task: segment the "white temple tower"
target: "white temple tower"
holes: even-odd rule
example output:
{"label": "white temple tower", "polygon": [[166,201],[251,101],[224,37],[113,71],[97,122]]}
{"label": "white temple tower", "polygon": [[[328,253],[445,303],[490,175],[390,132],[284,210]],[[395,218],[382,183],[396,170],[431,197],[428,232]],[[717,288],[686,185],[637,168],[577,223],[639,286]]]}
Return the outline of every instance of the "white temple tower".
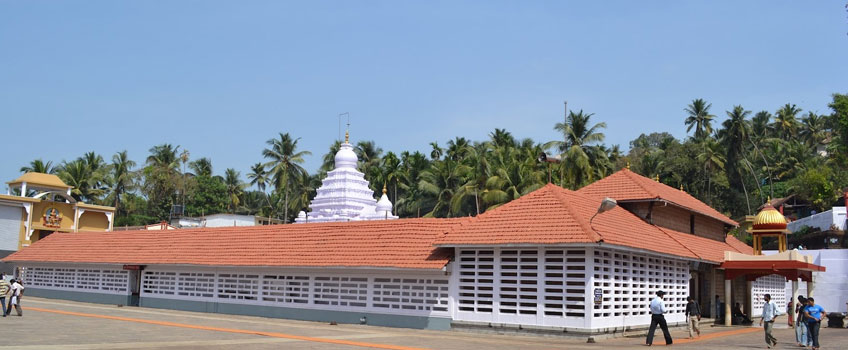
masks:
{"label": "white temple tower", "polygon": [[385,190],[378,203],[374,198],[374,192],[370,189],[368,181],[364,178],[364,174],[357,170],[358,159],[349,140],[349,133],[346,131],[345,140],[334,157],[335,168],[327,174],[310,205],[311,211],[308,216],[305,212],[301,211],[295,221],[296,223],[315,222],[337,222],[371,220],[397,219],[398,217],[391,214],[392,204],[386,195]]}

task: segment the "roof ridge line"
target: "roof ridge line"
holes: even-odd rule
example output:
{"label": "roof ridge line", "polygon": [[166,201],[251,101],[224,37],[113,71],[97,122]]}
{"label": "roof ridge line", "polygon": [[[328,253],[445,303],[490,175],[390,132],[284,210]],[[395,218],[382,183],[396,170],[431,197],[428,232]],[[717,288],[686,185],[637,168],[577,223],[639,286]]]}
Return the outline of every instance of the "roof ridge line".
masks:
{"label": "roof ridge line", "polygon": [[641,183],[641,179],[632,177],[635,175],[641,177],[641,175],[637,174],[634,172],[628,169],[623,169],[626,170],[624,173],[630,180],[647,193],[655,198],[659,198],[659,195],[653,191],[650,190],[645,186]]}
{"label": "roof ridge line", "polygon": [[[687,250],[691,252],[693,255],[702,260],[708,260],[703,257],[678,240],[674,237],[668,232],[659,226],[653,225],[652,225],[668,236],[670,238],[676,242]],[[725,244],[727,244],[726,241]]]}
{"label": "roof ridge line", "polygon": [[[560,188],[562,192],[558,193],[553,193],[555,198],[564,206],[569,213],[575,220],[584,230],[584,231],[588,231],[593,238],[595,242],[603,241],[603,237],[597,232],[592,227],[589,223],[584,222],[583,218],[575,212],[574,208],[570,205],[564,201],[563,195],[567,193],[565,188]],[[576,192],[573,193],[576,194]]]}

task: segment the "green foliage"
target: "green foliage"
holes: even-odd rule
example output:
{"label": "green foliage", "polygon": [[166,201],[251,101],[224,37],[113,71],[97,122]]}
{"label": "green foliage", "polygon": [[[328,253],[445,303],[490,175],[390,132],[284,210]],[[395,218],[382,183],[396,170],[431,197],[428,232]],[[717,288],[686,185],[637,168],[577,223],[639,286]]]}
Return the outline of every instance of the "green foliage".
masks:
{"label": "green foliage", "polygon": [[227,208],[229,196],[227,186],[220,178],[207,176],[196,176],[190,184],[190,189],[186,204],[186,215],[191,216],[198,216],[224,212]]}
{"label": "green foliage", "polygon": [[816,210],[821,211],[829,210],[832,204],[838,199],[840,194],[838,190],[831,181],[832,171],[828,168],[812,168],[807,170],[789,182],[791,188],[793,192],[808,200],[812,203]]}
{"label": "green foliage", "polygon": [[[494,129],[485,140],[470,140],[460,136],[448,141],[444,147],[432,141],[427,152],[383,151],[374,141],[359,141],[354,148],[360,161],[359,167],[378,197],[384,186],[400,217],[462,217],[486,212],[543,186],[547,181],[575,190],[629,165],[631,170],[684,191],[734,217],[752,213],[770,196],[774,198],[795,194],[811,201],[820,210],[827,210],[848,183],[848,95],[834,94],[829,115],[818,115],[788,103],[772,111],[752,112],[738,105],[725,111],[726,119],[720,120],[710,112],[713,105],[703,99],[695,99],[684,108],[683,122],[692,136],[680,140],[665,132],[645,133],[632,140],[626,156],[617,145],[604,145],[604,122],[598,122],[594,114],[582,111],[569,112],[565,121],[551,124],[560,136],[546,143],[518,138],[505,129]],[[283,132],[278,137],[269,140],[258,161],[244,173],[248,182],[243,184],[239,170],[229,168],[220,176],[213,175],[212,159],[200,158],[189,162],[188,151],[165,143],[152,147],[140,169],[124,151],[114,154],[110,164],[93,151],[54,167],[52,161],[34,160],[20,171],[54,172],[75,188],[72,196],[85,201],[118,207],[116,225],[143,225],[168,219],[172,204],[185,204],[187,216],[225,212],[257,214],[289,221],[308,207],[326,173],[334,168],[334,156],[342,144],[338,141],[331,142],[320,169],[311,175],[301,166],[309,152],[298,150],[299,139]],[[563,157],[559,164],[541,163],[536,160],[542,152]]]}

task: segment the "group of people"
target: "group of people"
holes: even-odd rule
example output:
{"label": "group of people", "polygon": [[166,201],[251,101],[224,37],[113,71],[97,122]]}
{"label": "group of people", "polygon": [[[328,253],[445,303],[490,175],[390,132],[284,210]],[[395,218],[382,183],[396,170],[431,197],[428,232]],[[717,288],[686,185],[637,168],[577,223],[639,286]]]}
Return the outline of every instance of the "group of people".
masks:
{"label": "group of people", "polygon": [[23,313],[20,304],[20,300],[23,294],[24,289],[22,281],[14,279],[14,278],[7,282],[5,278],[4,274],[0,273],[0,307],[2,307],[2,311],[3,317],[7,317],[11,312],[14,306],[18,316],[22,316]]}
{"label": "group of people", "polygon": [[813,297],[806,298],[802,296],[798,296],[798,301],[795,305],[796,323],[796,340],[799,346],[804,347],[810,347],[815,350],[819,348],[819,332],[823,318],[827,315],[824,309],[820,305],[816,305]]}
{"label": "group of people", "polygon": [[[819,350],[818,336],[821,323],[826,314],[825,310],[819,305],[815,304],[815,300],[811,297],[809,298],[799,297],[795,310],[797,317],[796,338],[799,346],[809,347],[813,350]],[[667,312],[663,303],[664,291],[660,290],[656,292],[656,297],[650,302],[651,321],[645,345],[651,346],[657,325],[661,328],[667,345],[672,345],[673,341],[663,314]],[[772,333],[775,320],[780,314],[777,306],[769,294],[765,294],[762,315],[759,325],[764,327],[765,339],[768,349],[777,345],[777,340]],[[690,295],[687,299],[685,313],[690,339],[696,334],[700,336],[699,322],[701,318],[701,310],[699,305]],[[741,308],[738,302],[735,307],[741,312]],[[749,321],[747,315],[742,314]]]}

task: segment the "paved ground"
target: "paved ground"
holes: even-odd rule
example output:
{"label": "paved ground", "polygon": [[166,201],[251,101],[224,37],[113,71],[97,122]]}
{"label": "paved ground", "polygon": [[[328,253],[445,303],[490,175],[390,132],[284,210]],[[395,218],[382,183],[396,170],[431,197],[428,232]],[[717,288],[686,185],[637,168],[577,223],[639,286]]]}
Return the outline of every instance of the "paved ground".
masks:
{"label": "paved ground", "polygon": [[[331,325],[322,323],[141,308],[121,307],[28,297],[24,299],[24,317],[13,316],[0,320],[0,350],[15,349],[39,350],[100,349],[234,349],[357,349],[372,348],[395,349],[535,349],[643,349],[644,337],[608,339],[589,345],[582,339],[550,337],[471,333],[455,331],[428,331],[354,325]],[[706,326],[701,339],[693,341],[686,340],[686,331],[674,330],[675,348],[690,349],[750,349],[765,348],[760,328],[735,327],[731,328]],[[848,343],[848,329],[822,329],[822,348],[840,349]],[[778,345],[778,349],[799,349],[794,343],[794,334],[791,329],[776,329],[775,334],[782,343]],[[664,342],[660,333],[655,344],[660,345]]]}

